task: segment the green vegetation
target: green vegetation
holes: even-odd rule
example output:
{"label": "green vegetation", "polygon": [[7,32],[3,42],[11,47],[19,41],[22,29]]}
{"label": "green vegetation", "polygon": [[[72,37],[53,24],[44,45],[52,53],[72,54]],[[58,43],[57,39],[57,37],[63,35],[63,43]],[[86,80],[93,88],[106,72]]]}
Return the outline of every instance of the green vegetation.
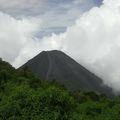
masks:
{"label": "green vegetation", "polygon": [[0,120],[120,120],[120,97],[115,97],[115,98],[111,100],[106,97],[107,96],[101,95],[97,95],[96,93],[92,92],[87,92],[77,91],[71,92],[68,90],[63,86],[54,81],[50,82],[45,81],[41,80],[30,71],[26,68],[23,70],[15,70],[9,63],[5,62],[0,59]]}

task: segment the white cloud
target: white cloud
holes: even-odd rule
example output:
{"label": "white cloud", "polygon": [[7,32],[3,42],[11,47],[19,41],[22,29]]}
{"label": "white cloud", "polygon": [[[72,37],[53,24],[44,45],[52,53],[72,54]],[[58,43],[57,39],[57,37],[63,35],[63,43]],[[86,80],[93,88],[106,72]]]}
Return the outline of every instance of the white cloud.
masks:
{"label": "white cloud", "polygon": [[40,40],[36,38],[34,38],[34,42],[32,39],[32,41],[28,41],[29,43],[25,45],[21,51],[20,52],[18,56],[12,64],[17,67],[18,67],[24,63],[28,61],[27,60],[31,59],[33,57],[39,53],[44,50],[51,50],[55,49],[62,50],[62,44],[61,40],[65,37],[63,36],[58,36],[60,37],[56,39],[57,35],[53,34],[52,36],[48,38],[49,37],[45,37],[41,40]]}
{"label": "white cloud", "polygon": [[10,62],[13,62],[15,58],[19,55],[19,53],[23,48],[27,44],[32,43],[30,42],[34,40],[32,39],[34,35],[39,28],[38,24],[39,20],[34,19],[36,18],[25,19],[18,20],[14,18],[9,15],[5,14],[1,12],[0,13],[0,56],[4,59]]}

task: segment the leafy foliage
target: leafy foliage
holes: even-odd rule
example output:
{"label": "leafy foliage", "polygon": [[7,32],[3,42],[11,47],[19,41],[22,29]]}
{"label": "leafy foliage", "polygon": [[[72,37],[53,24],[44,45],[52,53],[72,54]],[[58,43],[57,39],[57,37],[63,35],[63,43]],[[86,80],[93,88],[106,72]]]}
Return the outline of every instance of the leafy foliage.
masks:
{"label": "leafy foliage", "polygon": [[48,82],[40,79],[36,76],[27,68],[23,70],[15,70],[9,63],[5,62],[0,59],[0,120],[120,120],[120,97],[116,97],[113,99],[109,99],[106,97],[102,95],[97,95],[97,94],[93,92],[89,92],[77,91],[72,92],[66,89],[66,88],[55,81]]}

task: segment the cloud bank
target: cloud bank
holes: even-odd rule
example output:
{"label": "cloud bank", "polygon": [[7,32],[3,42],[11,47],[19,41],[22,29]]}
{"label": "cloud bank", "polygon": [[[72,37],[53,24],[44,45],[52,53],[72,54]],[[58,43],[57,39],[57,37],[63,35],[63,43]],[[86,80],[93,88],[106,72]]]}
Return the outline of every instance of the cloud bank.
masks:
{"label": "cloud bank", "polygon": [[34,37],[35,34],[38,30],[40,26],[40,20],[39,20],[35,18],[24,19],[18,20],[14,18],[9,15],[5,14],[1,12],[0,13],[0,56],[4,59],[12,63],[19,54],[19,53],[24,47],[28,45],[33,41],[35,42]]}
{"label": "cloud bank", "polygon": [[99,7],[94,7],[89,11],[85,13],[78,19],[77,19],[75,24],[70,27],[67,28],[66,32],[62,33],[58,35],[54,34],[50,37],[45,37],[41,39],[37,37],[35,37],[36,35],[39,31],[41,27],[41,22],[40,18],[36,18],[24,19],[18,20],[8,15],[1,13],[0,14],[0,26],[2,26],[0,30],[1,34],[0,35],[0,56],[2,56],[5,60],[10,61],[13,65],[18,67],[37,54],[43,50],[49,50],[56,49],[61,50],[67,53],[75,59],[80,63],[100,77],[104,80],[104,83],[112,87],[113,87],[115,92],[120,92],[120,53],[119,55],[120,49],[120,36],[119,32],[120,28],[120,1],[118,0],[104,0],[102,5]]}

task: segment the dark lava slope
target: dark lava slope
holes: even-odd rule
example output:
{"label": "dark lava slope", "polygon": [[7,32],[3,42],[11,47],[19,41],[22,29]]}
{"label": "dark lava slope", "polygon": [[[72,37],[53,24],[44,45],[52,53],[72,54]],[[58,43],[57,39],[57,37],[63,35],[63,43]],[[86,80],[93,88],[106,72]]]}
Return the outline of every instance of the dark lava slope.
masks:
{"label": "dark lava slope", "polygon": [[46,80],[56,80],[61,83],[65,85],[67,88],[75,90],[80,89],[78,90],[83,90],[96,91],[96,92],[105,94],[109,96],[113,95],[112,94],[112,89],[104,85],[103,86],[102,80],[89,71],[79,64],[74,60],[70,57],[64,53],[60,51],[54,50],[52,51],[44,51],[42,52],[22,66],[21,68],[23,68],[26,66],[33,71],[33,72],[41,77]]}

